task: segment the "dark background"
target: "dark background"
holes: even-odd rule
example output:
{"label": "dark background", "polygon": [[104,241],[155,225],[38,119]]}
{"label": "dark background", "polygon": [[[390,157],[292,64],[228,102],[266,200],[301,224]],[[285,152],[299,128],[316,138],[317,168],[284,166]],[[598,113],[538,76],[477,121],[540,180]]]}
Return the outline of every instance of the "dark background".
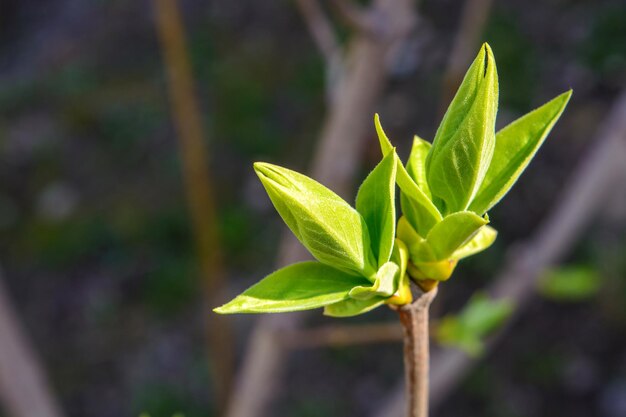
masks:
{"label": "dark background", "polygon": [[[182,412],[187,417],[216,415],[202,325],[203,301],[164,69],[154,22],[154,7],[150,1],[0,0],[0,259],[4,280],[27,333],[68,416],[136,416],[143,410],[156,417]],[[324,64],[296,8],[290,1],[184,1],[180,2],[208,144],[228,293],[233,295],[272,270],[282,224],[251,170],[252,161],[264,160],[306,171],[325,113]],[[533,163],[508,197],[489,214],[500,234],[493,248],[463,263],[453,279],[442,288],[438,307],[442,313],[460,308],[472,292],[487,285],[506,257],[511,244],[529,237],[552,206],[577,165],[594,146],[596,132],[626,82],[626,4],[619,0],[500,1],[495,1],[483,37],[493,48],[500,78],[500,126],[571,87],[575,93],[565,113]],[[607,201],[566,258],[566,263],[598,271],[600,290],[576,303],[536,298],[507,334],[435,414],[440,417],[626,416],[626,190],[622,184]],[[306,350],[293,355],[272,416],[361,416],[381,403],[402,372],[400,344]],[[458,24],[462,1],[430,0],[418,4],[420,19],[406,62],[395,73],[376,107],[404,159],[413,133],[431,140],[437,127],[442,76]],[[239,361],[255,317],[234,317]],[[379,158],[373,126],[356,184]],[[392,321],[393,313],[381,310],[347,322]],[[337,323],[316,313],[312,324]],[[349,31],[338,25],[342,37]]]}

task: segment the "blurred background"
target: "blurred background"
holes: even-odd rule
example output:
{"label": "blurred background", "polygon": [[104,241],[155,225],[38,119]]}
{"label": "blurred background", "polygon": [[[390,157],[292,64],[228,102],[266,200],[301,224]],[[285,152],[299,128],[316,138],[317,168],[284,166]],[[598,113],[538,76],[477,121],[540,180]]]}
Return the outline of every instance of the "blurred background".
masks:
{"label": "blurred background", "polygon": [[[443,111],[482,41],[491,43],[500,78],[499,127],[572,87],[575,92],[568,108],[532,164],[506,199],[490,212],[491,223],[501,233],[491,249],[462,263],[451,281],[442,286],[434,311],[435,348],[444,361],[469,351],[463,341],[436,331],[442,316],[461,311],[476,290],[492,291],[513,267],[519,287],[499,292],[511,295],[516,312],[480,350],[462,354],[467,366],[440,387],[432,416],[531,417],[626,417],[626,166],[626,3],[622,0],[478,1],[474,0],[376,1],[155,1],[0,0],[0,289],[0,417],[118,416],[257,416],[393,416],[388,404],[401,389],[402,357],[394,313],[385,308],[355,319],[331,320],[319,314],[216,318],[209,310],[275,269],[277,260],[297,258],[299,249],[281,239],[285,228],[252,171],[252,162],[263,159],[308,173],[352,201],[356,186],[380,156],[371,116],[377,111],[402,158],[407,157],[413,133],[432,141]],[[351,330],[372,324],[371,340],[350,341]],[[348,338],[327,338],[300,329],[330,329]],[[263,333],[300,342],[263,345]],[[268,367],[255,377],[249,374],[257,364]]]}

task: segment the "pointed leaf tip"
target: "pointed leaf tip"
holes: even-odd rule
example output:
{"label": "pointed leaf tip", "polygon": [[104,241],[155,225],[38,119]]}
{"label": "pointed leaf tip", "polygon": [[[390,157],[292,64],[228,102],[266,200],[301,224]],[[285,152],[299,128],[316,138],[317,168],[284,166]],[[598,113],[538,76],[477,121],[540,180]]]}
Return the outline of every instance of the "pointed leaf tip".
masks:
{"label": "pointed leaf tip", "polygon": [[318,262],[309,261],[294,264],[278,270],[269,275],[226,304],[213,310],[220,314],[247,313],[273,313],[306,310],[322,307],[347,299],[350,290],[356,286],[368,285],[369,283],[365,278],[353,276]]}
{"label": "pointed leaf tip", "polygon": [[307,176],[282,167],[266,163],[255,163],[255,169],[273,204],[289,228],[316,259],[325,264],[356,275],[371,276],[376,272],[378,266],[371,249],[370,239],[366,224],[358,212],[332,191]]}
{"label": "pointed leaf tip", "polygon": [[368,228],[372,251],[378,263],[379,268],[390,259],[392,251],[395,232],[395,193],[396,173],[398,165],[396,152],[389,152],[364,180],[359,189],[356,200],[356,209],[362,216]]}
{"label": "pointed leaf tip", "polygon": [[486,43],[481,49],[467,72],[438,129],[426,162],[427,179],[433,198],[438,204],[438,208],[445,214],[466,210],[476,194],[489,166],[495,146],[495,123],[498,101],[498,79],[495,61],[491,49]]}
{"label": "pointed leaf tip", "polygon": [[484,213],[496,204],[511,188],[528,165],[562,114],[572,94],[571,89],[509,124],[497,133],[494,154],[482,184],[470,206],[470,210],[480,214]]}

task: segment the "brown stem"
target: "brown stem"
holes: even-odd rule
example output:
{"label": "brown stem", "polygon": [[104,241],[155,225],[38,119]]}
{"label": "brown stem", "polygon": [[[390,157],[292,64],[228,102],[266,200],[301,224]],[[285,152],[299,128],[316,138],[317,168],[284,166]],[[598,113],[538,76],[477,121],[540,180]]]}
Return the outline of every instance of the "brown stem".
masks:
{"label": "brown stem", "polygon": [[411,304],[396,308],[403,328],[404,338],[404,356],[407,399],[408,417],[428,417],[429,383],[429,307],[437,293],[437,286],[430,291],[421,294],[419,298]]}

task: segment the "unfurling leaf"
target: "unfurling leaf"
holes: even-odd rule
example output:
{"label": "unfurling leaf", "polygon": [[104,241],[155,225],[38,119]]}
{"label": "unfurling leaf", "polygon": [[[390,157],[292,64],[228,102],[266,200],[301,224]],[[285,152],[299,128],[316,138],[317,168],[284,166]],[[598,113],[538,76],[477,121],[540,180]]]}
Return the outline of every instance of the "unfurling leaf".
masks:
{"label": "unfurling leaf", "polygon": [[332,317],[350,317],[362,314],[370,311],[384,304],[386,300],[384,297],[375,297],[370,299],[365,300],[349,299],[328,305],[324,309],[324,315]]}
{"label": "unfurling leaf", "polygon": [[255,163],[254,167],[276,209],[295,235],[317,260],[325,264],[352,274],[368,277],[373,276],[378,268],[372,250],[367,226],[362,216],[341,198],[319,183],[301,174],[275,165],[264,163]]}
{"label": "unfurling leaf", "polygon": [[564,110],[573,92],[569,90],[535,110],[516,120],[497,133],[494,154],[490,166],[474,200],[469,209],[479,214],[485,213],[499,201],[510,189],[527,166],[541,145]]}
{"label": "unfurling leaf", "polygon": [[396,293],[386,301],[388,304],[401,305],[409,304],[412,302],[413,298],[410,286],[409,277],[406,272],[408,267],[409,257],[408,249],[404,242],[396,238],[391,259],[394,263],[400,267],[398,288]]}
{"label": "unfurling leaf", "polygon": [[495,121],[498,99],[498,81],[495,61],[490,47],[485,43],[480,52],[468,71],[461,85],[447,111],[437,131],[432,147],[426,160],[426,171],[431,193],[441,212],[445,214],[466,210],[477,192],[486,173],[494,151],[495,139]]}
{"label": "unfurling leaf", "polygon": [[431,147],[430,143],[420,138],[416,135],[414,138],[411,151],[406,168],[409,175],[423,192],[429,197],[431,196],[430,190],[427,182],[426,171],[426,159]]}
{"label": "unfurling leaf", "polygon": [[493,228],[485,224],[472,239],[453,253],[451,258],[459,260],[483,251],[492,245],[497,236],[497,231]]}
{"label": "unfurling leaf", "polygon": [[419,247],[425,243],[432,257],[428,258],[425,254],[423,259],[417,259],[411,258],[413,262],[420,262],[441,261],[452,257],[453,253],[471,239],[479,230],[483,226],[488,223],[488,221],[472,212],[464,211],[446,216],[443,220],[435,225],[428,234],[424,243],[420,244],[414,248],[414,245],[409,246],[409,251],[412,256],[414,250],[420,254],[428,253]]}
{"label": "unfurling leaf", "polygon": [[323,307],[347,299],[352,288],[370,284],[365,278],[351,275],[317,262],[310,261],[291,265],[276,271],[248,289],[228,303],[214,310],[216,312],[221,314],[244,313],[274,313],[305,310]]}
{"label": "unfurling leaf", "polygon": [[368,228],[373,253],[378,262],[377,267],[381,267],[390,259],[394,241],[396,212],[395,207],[395,188],[397,164],[395,152],[389,152],[366,178],[359,189],[356,200],[356,209],[362,216]]}
{"label": "unfurling leaf", "polygon": [[[427,194],[421,189],[411,177],[404,166],[398,158],[397,160],[397,182],[402,192],[403,197],[401,198],[402,209],[405,214],[411,218],[411,222],[420,232],[427,233],[430,228],[436,223],[442,219],[442,216]],[[382,153],[386,155],[394,150],[392,145],[382,128],[378,115],[376,113],[375,118],[375,125],[379,140]]]}
{"label": "unfurling leaf", "polygon": [[354,287],[349,293],[350,298],[362,300],[370,299],[374,297],[390,297],[397,291],[400,279],[400,269],[398,265],[392,262],[387,262],[377,272],[374,284],[370,285]]}

